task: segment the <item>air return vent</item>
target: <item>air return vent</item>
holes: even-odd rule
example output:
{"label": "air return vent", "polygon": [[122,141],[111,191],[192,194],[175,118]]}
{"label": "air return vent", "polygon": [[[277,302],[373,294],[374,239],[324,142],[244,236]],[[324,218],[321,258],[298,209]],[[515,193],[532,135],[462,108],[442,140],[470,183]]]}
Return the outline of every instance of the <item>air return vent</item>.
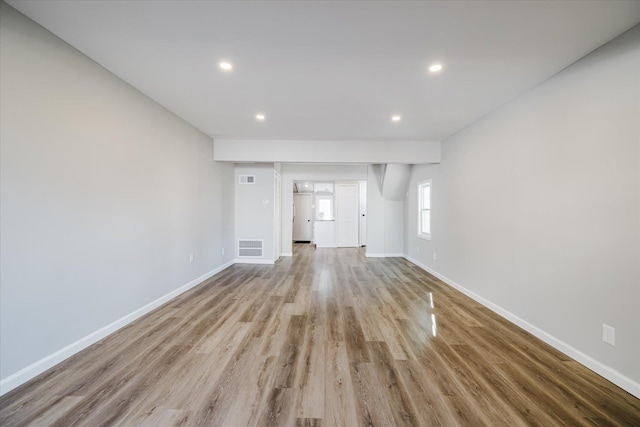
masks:
{"label": "air return vent", "polygon": [[263,257],[263,240],[238,240],[238,257]]}
{"label": "air return vent", "polygon": [[239,175],[239,183],[242,184],[254,184],[255,182],[255,175]]}

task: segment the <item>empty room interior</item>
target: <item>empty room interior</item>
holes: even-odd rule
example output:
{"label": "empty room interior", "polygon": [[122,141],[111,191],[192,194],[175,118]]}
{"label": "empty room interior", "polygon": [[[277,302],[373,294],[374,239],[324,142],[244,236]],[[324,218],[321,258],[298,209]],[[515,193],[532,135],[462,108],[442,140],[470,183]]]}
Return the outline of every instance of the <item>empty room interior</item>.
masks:
{"label": "empty room interior", "polygon": [[0,425],[377,426],[412,425],[473,426],[640,426],[640,1],[136,1],[0,0]]}

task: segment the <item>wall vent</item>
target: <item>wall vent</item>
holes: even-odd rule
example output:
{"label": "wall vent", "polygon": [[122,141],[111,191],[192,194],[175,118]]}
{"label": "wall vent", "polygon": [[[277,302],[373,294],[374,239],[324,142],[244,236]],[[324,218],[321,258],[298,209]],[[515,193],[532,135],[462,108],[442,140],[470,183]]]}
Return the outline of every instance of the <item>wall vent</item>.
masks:
{"label": "wall vent", "polygon": [[242,184],[254,184],[255,182],[255,175],[239,175],[239,183]]}
{"label": "wall vent", "polygon": [[263,257],[263,240],[238,240],[238,257]]}

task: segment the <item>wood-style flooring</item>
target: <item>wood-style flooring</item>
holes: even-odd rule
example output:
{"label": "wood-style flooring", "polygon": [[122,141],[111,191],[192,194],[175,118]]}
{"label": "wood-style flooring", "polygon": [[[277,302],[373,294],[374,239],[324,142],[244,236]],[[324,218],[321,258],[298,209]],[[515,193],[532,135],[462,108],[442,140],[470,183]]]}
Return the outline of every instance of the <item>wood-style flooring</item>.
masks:
{"label": "wood-style flooring", "polygon": [[293,258],[284,258],[274,266],[237,264],[0,398],[0,425],[250,426],[354,426],[435,425],[456,426],[588,426],[597,425],[640,426],[640,401],[626,392],[403,259],[366,259],[361,249],[315,249],[309,245],[296,245]]}

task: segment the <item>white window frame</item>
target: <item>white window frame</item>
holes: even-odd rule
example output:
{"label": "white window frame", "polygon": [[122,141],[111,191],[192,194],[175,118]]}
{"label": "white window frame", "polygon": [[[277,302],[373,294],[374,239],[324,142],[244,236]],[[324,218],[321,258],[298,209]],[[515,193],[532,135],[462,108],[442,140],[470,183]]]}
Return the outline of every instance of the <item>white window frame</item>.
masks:
{"label": "white window frame", "polygon": [[[417,237],[424,239],[431,240],[431,232],[427,233],[423,231],[424,229],[422,222],[422,214],[424,210],[432,211],[432,194],[433,188],[431,179],[427,179],[418,183],[418,209],[417,224],[418,230]],[[431,189],[430,193],[429,208],[425,208],[425,202],[423,199],[423,188],[428,187]],[[432,215],[430,213],[429,218],[429,231],[431,231],[431,219]]]}

